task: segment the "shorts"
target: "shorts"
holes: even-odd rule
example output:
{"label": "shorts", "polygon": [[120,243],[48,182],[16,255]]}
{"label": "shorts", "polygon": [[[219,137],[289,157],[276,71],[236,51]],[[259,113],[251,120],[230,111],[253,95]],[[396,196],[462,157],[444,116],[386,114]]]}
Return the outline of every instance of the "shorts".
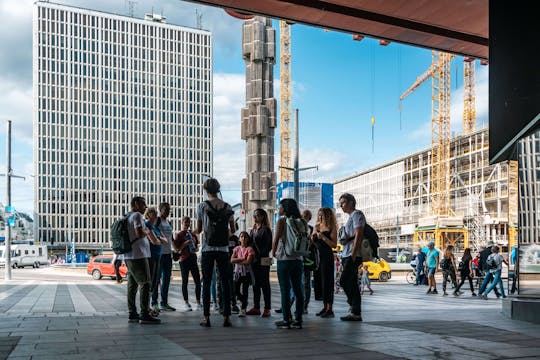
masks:
{"label": "shorts", "polygon": [[430,275],[435,275],[436,269],[435,267],[428,267],[427,269],[427,273],[428,277]]}

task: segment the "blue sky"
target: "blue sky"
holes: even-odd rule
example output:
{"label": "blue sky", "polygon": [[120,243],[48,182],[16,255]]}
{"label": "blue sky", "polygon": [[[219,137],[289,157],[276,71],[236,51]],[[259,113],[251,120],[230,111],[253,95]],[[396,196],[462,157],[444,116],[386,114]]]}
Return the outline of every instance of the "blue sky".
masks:
{"label": "blue sky", "polygon": [[[296,24],[292,28],[292,54],[293,108],[298,108],[300,113],[300,167],[319,165],[319,171],[309,171],[302,175],[306,181],[331,181],[431,146],[431,81],[428,81],[403,102],[400,127],[399,96],[431,64],[431,51],[393,43],[385,47],[379,45],[377,39],[352,40],[353,35]],[[203,28],[212,31],[214,39],[214,101],[215,153],[214,174],[223,184],[225,199],[233,204],[240,201],[240,186],[244,171],[244,143],[240,138],[240,110],[244,103],[244,63],[241,56],[241,20],[230,17],[223,10],[175,0],[148,0],[135,5],[135,16],[139,18],[153,9],[166,16],[169,23],[193,27],[196,23],[195,9],[202,14]],[[18,209],[31,213],[33,206],[32,113],[32,36],[31,32],[32,0],[0,0],[0,14],[4,20],[0,26],[0,120],[13,119],[13,169],[16,174],[27,176],[28,180],[14,179],[12,203]],[[451,111],[452,129],[455,134],[460,134],[463,103],[463,57],[456,57],[452,62],[452,102]],[[477,128],[487,125],[488,68],[477,63],[477,84],[476,88],[478,119]],[[120,14],[128,14],[125,0],[59,0],[60,3]],[[2,120],[0,127],[0,167],[5,168],[5,126]],[[279,101],[279,57],[274,70],[275,84],[275,96]],[[370,120],[372,116],[376,119],[374,151],[372,149]],[[279,164],[279,132],[276,130],[276,169]],[[0,180],[0,202],[5,202],[5,182]],[[274,21],[275,28],[279,29],[278,22]],[[279,49],[279,31],[276,40]]]}

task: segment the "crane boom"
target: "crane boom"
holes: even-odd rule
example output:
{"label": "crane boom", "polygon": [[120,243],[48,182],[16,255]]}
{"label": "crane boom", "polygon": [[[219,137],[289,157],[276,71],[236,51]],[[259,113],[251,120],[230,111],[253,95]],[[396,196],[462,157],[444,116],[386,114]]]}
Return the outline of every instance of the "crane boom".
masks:
{"label": "crane boom", "polygon": [[416,79],[414,83],[401,95],[399,99],[403,100],[414,91],[428,79],[432,76],[436,67],[436,64],[432,63],[428,69]]}
{"label": "crane boom", "polygon": [[473,59],[464,62],[464,103],[463,120],[463,124],[462,128],[463,134],[468,135],[472,133],[475,129],[476,125],[476,115],[475,92],[475,63]]}

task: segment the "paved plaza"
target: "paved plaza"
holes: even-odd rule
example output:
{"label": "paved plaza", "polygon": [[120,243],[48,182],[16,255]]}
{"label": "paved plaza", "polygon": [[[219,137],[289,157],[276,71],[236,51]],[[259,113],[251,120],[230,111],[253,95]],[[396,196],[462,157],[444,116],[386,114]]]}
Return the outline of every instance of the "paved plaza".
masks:
{"label": "paved plaza", "polygon": [[[340,322],[339,315],[346,313],[347,307],[344,294],[337,294],[335,304],[336,319],[322,319],[312,315],[322,307],[319,302],[312,302],[302,330],[279,330],[274,327],[274,321],[279,319],[278,313],[267,319],[258,317],[232,318],[233,328],[222,328],[220,315],[212,314],[213,328],[201,328],[198,324],[202,316],[200,311],[183,312],[179,280],[175,277],[171,291],[171,303],[179,311],[162,313],[162,325],[129,324],[127,320],[125,283],[118,285],[109,280],[93,281],[83,274],[45,268],[36,270],[25,270],[26,277],[14,276],[15,281],[0,283],[0,359],[129,359],[134,358],[171,359],[276,359],[280,358],[339,359],[540,359],[540,325],[510,320],[502,316],[500,301],[495,299],[487,301],[471,297],[467,291],[462,297],[425,295],[425,288],[405,284],[402,279],[396,278],[385,284],[373,283],[375,294],[363,296],[363,323]],[[279,290],[274,282],[272,299],[274,308],[279,307]]]}

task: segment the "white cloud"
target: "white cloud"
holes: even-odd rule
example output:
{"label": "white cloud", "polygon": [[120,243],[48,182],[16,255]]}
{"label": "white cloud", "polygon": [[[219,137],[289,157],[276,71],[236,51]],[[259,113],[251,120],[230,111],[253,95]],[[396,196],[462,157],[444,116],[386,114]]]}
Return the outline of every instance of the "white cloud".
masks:
{"label": "white cloud", "polygon": [[[13,138],[28,145],[32,145],[33,118],[32,107],[33,97],[32,88],[22,83],[11,81],[0,76],[0,101],[0,109],[2,109],[1,118],[7,120],[12,120],[12,132]],[[1,125],[0,133],[5,134],[5,126]]]}

